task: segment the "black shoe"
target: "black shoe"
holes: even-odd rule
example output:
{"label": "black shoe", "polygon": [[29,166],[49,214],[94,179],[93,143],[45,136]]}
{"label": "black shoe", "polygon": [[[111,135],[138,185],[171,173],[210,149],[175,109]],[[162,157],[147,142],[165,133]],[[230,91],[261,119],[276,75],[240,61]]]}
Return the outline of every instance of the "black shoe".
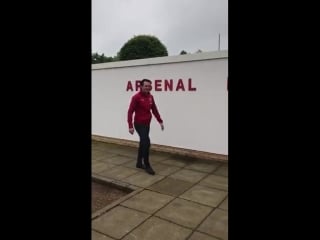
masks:
{"label": "black shoe", "polygon": [[154,171],[151,167],[147,167],[145,170],[146,172],[152,175],[156,174],[155,173]]}
{"label": "black shoe", "polygon": [[146,169],[145,165],[143,164],[138,164],[137,162],[136,167],[136,168],[145,169]]}

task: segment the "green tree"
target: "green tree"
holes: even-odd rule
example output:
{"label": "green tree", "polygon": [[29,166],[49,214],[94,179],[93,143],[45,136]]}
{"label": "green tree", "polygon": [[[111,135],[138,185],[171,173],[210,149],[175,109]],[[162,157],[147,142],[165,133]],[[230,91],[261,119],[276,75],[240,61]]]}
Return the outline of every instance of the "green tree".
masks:
{"label": "green tree", "polygon": [[184,50],[183,49],[180,53],[180,55],[183,55],[188,53]]}
{"label": "green tree", "polygon": [[105,54],[100,55],[97,53],[93,53],[92,56],[91,63],[94,64],[108,62],[112,62],[113,60],[113,58],[111,57],[107,57],[103,55]]}
{"label": "green tree", "polygon": [[120,52],[117,52],[117,55],[113,57],[113,61],[115,62],[116,61],[120,61]]}
{"label": "green tree", "polygon": [[97,53],[92,53],[91,59],[91,63],[93,64],[97,63],[99,58],[99,54]]}
{"label": "green tree", "polygon": [[168,52],[166,48],[157,37],[149,35],[137,35],[139,36],[135,36],[127,41],[120,50],[119,55],[119,60],[128,60],[139,59],[150,58],[155,57],[168,56]]}

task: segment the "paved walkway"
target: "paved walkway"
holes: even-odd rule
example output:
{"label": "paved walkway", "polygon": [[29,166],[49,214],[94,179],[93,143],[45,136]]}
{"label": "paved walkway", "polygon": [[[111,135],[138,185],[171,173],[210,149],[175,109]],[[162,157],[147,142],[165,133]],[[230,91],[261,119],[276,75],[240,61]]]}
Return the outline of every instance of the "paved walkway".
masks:
{"label": "paved walkway", "polygon": [[110,240],[114,239],[135,240],[209,240],[228,239],[228,163],[209,161],[203,161],[196,159],[189,159],[169,154],[150,152],[150,161],[156,175],[148,175],[144,170],[135,168],[137,149],[118,145],[92,141],[92,176],[122,185],[130,188],[134,191],[103,209],[92,214],[92,240]]}

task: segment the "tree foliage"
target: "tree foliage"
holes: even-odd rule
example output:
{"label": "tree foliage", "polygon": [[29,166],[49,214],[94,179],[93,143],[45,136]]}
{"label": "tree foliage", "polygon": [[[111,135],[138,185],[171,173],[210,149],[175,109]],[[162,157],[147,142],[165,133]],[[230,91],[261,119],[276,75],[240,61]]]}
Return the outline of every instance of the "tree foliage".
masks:
{"label": "tree foliage", "polygon": [[93,53],[92,56],[91,63],[94,64],[108,62],[112,62],[113,60],[113,58],[112,57],[108,57],[104,56],[104,54]]}
{"label": "tree foliage", "polygon": [[127,41],[120,50],[119,55],[119,60],[128,60],[139,59],[150,58],[155,57],[168,56],[168,52],[166,47],[161,42],[157,37],[149,35],[137,35],[139,36],[135,36]]}

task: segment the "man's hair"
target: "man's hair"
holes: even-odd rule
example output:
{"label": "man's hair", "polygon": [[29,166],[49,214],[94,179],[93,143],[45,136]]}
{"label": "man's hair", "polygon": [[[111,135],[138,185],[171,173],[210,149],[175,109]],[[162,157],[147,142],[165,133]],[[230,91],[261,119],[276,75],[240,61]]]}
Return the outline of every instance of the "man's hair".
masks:
{"label": "man's hair", "polygon": [[151,80],[147,79],[142,79],[142,81],[140,83],[141,86],[144,86],[144,82],[149,82],[151,85]]}

